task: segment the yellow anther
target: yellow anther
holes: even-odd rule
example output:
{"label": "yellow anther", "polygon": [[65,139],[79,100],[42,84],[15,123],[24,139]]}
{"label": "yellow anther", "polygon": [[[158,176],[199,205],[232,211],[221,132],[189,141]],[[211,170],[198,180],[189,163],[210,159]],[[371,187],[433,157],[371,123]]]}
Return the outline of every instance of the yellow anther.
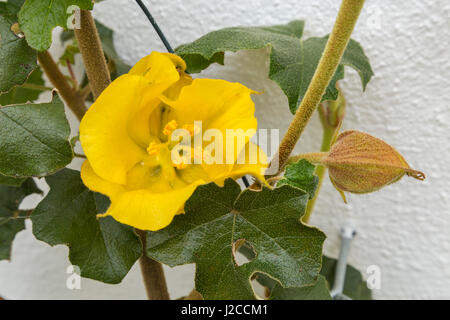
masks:
{"label": "yellow anther", "polygon": [[151,155],[157,155],[159,152],[161,145],[162,144],[156,144],[155,142],[151,142],[147,149],[148,154]]}
{"label": "yellow anther", "polygon": [[181,155],[181,160],[179,163],[175,163],[171,164],[177,169],[180,170],[185,168],[188,166],[186,165],[190,163],[188,156],[184,155],[182,157]]}
{"label": "yellow anther", "polygon": [[195,134],[199,133],[200,129],[201,128],[197,125],[193,124],[184,124],[182,128],[186,130],[190,133],[190,136],[194,136]]}
{"label": "yellow anther", "polygon": [[180,170],[186,168],[187,166],[187,164],[183,162],[180,163],[175,165],[176,169]]}
{"label": "yellow anther", "polygon": [[163,134],[167,136],[171,135],[172,132],[176,129],[178,125],[176,121],[175,120],[171,120],[171,121],[167,123],[163,129]]}

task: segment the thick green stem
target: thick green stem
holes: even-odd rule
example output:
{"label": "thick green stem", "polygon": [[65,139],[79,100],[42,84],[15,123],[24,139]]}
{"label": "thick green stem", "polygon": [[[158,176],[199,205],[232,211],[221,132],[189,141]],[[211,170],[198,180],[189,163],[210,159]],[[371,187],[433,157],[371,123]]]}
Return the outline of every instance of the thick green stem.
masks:
{"label": "thick green stem", "polygon": [[283,169],[289,157],[313,113],[321,101],[322,97],[340,62],[358,18],[365,0],[343,0],[333,29],[330,35],[323,53],[311,82],[299,107],[283,139],[275,156],[272,161],[273,166],[278,166],[278,172],[273,175],[278,175]]}

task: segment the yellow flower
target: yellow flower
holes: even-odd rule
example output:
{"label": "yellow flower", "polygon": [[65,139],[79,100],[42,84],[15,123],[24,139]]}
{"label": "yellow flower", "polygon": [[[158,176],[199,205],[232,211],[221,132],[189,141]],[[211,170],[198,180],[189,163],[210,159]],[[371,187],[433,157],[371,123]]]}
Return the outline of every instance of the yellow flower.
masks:
{"label": "yellow flower", "polygon": [[[227,177],[237,178],[249,173],[263,180],[261,173],[267,162],[263,153],[249,141],[250,137],[245,137],[245,145],[235,147],[234,161],[229,164],[208,164],[204,161],[196,162],[194,158],[201,160],[211,155],[207,147],[212,142],[204,141],[195,149],[188,146],[180,151],[178,161],[173,160],[173,149],[181,141],[172,138],[178,129],[185,129],[192,141],[200,136],[203,130],[216,129],[225,136],[228,129],[256,130],[257,122],[254,116],[254,105],[250,96],[253,91],[238,83],[209,79],[193,79],[185,73],[186,63],[176,55],[154,52],[138,62],[129,73],[118,78],[107,88],[89,109],[80,124],[80,141],[87,158],[81,169],[82,180],[89,189],[107,195],[111,201],[111,206],[103,216],[110,215],[118,221],[143,230],[158,230],[167,226],[176,214],[184,213],[184,204],[199,185],[211,182],[222,185]],[[238,162],[245,149],[245,159],[255,155],[259,160],[254,164]],[[201,120],[202,128],[195,124]]]}

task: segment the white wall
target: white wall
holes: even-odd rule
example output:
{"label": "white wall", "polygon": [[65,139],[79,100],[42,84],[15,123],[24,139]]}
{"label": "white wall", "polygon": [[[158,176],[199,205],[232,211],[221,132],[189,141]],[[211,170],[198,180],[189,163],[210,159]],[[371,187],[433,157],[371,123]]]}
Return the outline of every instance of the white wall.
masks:
{"label": "white wall", "polygon": [[[348,195],[349,204],[345,205],[327,179],[311,223],[320,226],[327,234],[326,253],[337,256],[339,244],[338,231],[343,224],[350,224],[357,228],[358,234],[350,253],[350,262],[362,270],[373,264],[381,266],[383,286],[375,292],[375,297],[381,299],[413,299],[450,298],[450,212],[448,159],[450,155],[448,132],[450,120],[449,102],[450,68],[450,2],[446,0],[430,1],[412,0],[408,1],[368,0],[353,37],[363,45],[370,59],[376,75],[369,84],[365,94],[361,92],[358,75],[349,68],[342,84],[348,103],[348,110],[343,129],[359,129],[380,137],[397,148],[414,168],[424,171],[428,176],[424,183],[407,178],[374,194],[364,195]],[[340,0],[309,1],[305,0],[282,0],[216,1],[204,0],[182,1],[146,0],[153,14],[174,46],[189,42],[206,33],[219,28],[240,25],[268,25],[282,23],[295,19],[306,19],[306,36],[321,36],[330,32]],[[21,298],[71,298],[139,299],[145,297],[137,265],[119,286],[113,286],[83,279],[81,291],[68,291],[65,286],[68,249],[63,246],[52,247],[33,239],[29,224],[27,230],[20,233],[14,243],[12,262],[0,261],[0,294],[10,299]],[[267,50],[255,50],[226,56],[226,66],[215,66],[199,76],[223,78],[233,81],[239,81],[265,94],[255,97],[260,128],[280,128],[283,134],[292,117],[287,108],[287,101],[278,87],[267,79]],[[134,1],[109,0],[97,5],[94,16],[114,30],[118,52],[131,65],[152,50],[164,51],[162,45]],[[193,285],[193,265],[167,270],[170,292],[174,298],[188,293]],[[296,151],[317,151],[319,146],[320,124],[315,115]]]}

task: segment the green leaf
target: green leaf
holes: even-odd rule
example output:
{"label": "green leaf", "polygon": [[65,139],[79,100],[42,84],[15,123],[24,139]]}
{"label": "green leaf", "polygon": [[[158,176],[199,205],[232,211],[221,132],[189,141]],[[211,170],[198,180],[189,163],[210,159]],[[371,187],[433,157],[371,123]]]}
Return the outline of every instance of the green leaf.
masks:
{"label": "green leaf", "polygon": [[108,217],[97,219],[95,214],[105,212],[109,205],[109,200],[103,195],[95,194],[86,188],[81,180],[79,171],[64,169],[59,172],[45,179],[50,187],[50,192],[39,204],[33,213],[31,219],[33,223],[33,234],[39,239],[51,245],[64,244],[69,247],[69,259],[72,264],[78,266],[81,271],[81,276],[101,281],[107,283],[118,283],[123,279],[135,262],[142,255],[142,247],[140,241],[131,227],[123,225]]}
{"label": "green leaf", "polygon": [[48,49],[52,42],[52,31],[55,27],[60,26],[66,29],[68,20],[72,13],[72,12],[67,13],[68,6],[75,5],[82,9],[92,10],[93,4],[92,0],[26,0],[18,15],[20,26],[25,34],[28,44],[33,48],[39,51],[43,51]]}
{"label": "green leaf", "polygon": [[30,104],[6,106],[0,108],[0,174],[16,177],[39,176],[44,176],[54,172],[64,167],[71,162],[73,156],[71,147],[69,141],[70,128],[65,115],[63,103],[57,95],[55,95],[52,102],[40,104]]}
{"label": "green leaf", "polygon": [[5,185],[18,187],[22,185],[22,183],[28,178],[17,178],[1,175],[0,176],[0,185]]}
{"label": "green leaf", "polygon": [[24,2],[26,1],[24,0],[8,0],[8,1],[0,3],[0,14],[3,15],[7,15],[16,16]]}
{"label": "green leaf", "polygon": [[[346,272],[346,276],[345,280],[343,293],[347,296],[354,300],[372,300],[372,294],[370,288],[369,290],[366,283],[363,279],[361,272],[352,266],[347,264]],[[320,273],[326,278],[332,288],[334,281],[335,272],[337,263],[337,260],[323,255],[322,269]]]}
{"label": "green leaf", "polygon": [[0,93],[5,93],[15,86],[23,84],[25,82],[32,71],[37,68],[37,55],[36,51],[29,47],[24,39],[14,33],[11,29],[16,22],[15,16],[4,16],[0,15]]}
{"label": "green leaf", "polygon": [[[305,94],[326,44],[327,37],[302,40],[304,21],[293,21],[285,25],[280,25],[269,27],[239,27],[227,28],[211,32],[191,43],[178,47],[175,52],[187,62],[189,72],[196,73],[206,68],[213,62],[223,64],[224,51],[236,52],[240,50],[256,49],[266,47],[270,47],[270,59],[269,78],[276,82],[288,98],[290,110],[294,113]],[[344,65],[350,66],[358,71],[361,78],[363,90],[373,74],[369,61],[360,45],[355,40],[350,40],[341,62],[323,97],[323,100],[336,100],[338,93],[336,87],[336,82],[344,77]]]}
{"label": "green leaf", "polygon": [[21,202],[26,196],[35,193],[41,193],[41,190],[38,189],[33,179],[29,178],[22,184],[16,187],[10,186],[0,185],[0,260],[10,259],[12,243],[17,233],[24,229],[25,229],[25,222],[26,214],[18,209]]}
{"label": "green leaf", "polygon": [[310,198],[313,198],[319,182],[319,178],[314,174],[315,166],[310,163],[304,159],[302,159],[297,162],[289,165],[286,168],[284,176],[278,183],[277,186],[281,186],[287,184],[298,188],[308,193]]}
{"label": "green leaf", "polygon": [[71,63],[69,64],[74,64],[75,62],[75,55],[79,53],[80,53],[78,45],[75,41],[74,44],[68,45],[65,49],[64,53],[61,56],[59,60],[59,63],[62,65],[67,67],[67,62]]}
{"label": "green leaf", "polygon": [[7,93],[0,95],[0,105],[4,106],[12,104],[17,104],[24,103],[36,100],[43,91],[39,86],[44,86],[44,81],[42,77],[43,74],[40,68],[37,68],[31,73],[24,86],[17,86],[12,89]]}
{"label": "green leaf", "polygon": [[[185,205],[186,214],[177,216],[169,226],[161,231],[148,233],[147,244],[147,254],[158,261],[173,266],[196,262],[196,288],[205,299],[255,299],[250,282],[252,275],[259,272],[269,275],[287,287],[310,285],[315,282],[321,265],[321,250],[326,235],[316,228],[304,225],[299,220],[303,213],[309,196],[301,190],[287,186],[272,190],[265,188],[259,192],[246,190],[241,193],[240,186],[229,178],[222,189],[213,183],[199,187]],[[243,265],[238,265],[234,259],[235,250],[244,240],[252,246],[256,254],[253,260]]]}
{"label": "green leaf", "polygon": [[319,276],[317,281],[314,285],[297,288],[283,288],[278,282],[275,286],[271,291],[271,295],[269,299],[274,300],[332,300],[329,290],[327,280],[322,276]]}

